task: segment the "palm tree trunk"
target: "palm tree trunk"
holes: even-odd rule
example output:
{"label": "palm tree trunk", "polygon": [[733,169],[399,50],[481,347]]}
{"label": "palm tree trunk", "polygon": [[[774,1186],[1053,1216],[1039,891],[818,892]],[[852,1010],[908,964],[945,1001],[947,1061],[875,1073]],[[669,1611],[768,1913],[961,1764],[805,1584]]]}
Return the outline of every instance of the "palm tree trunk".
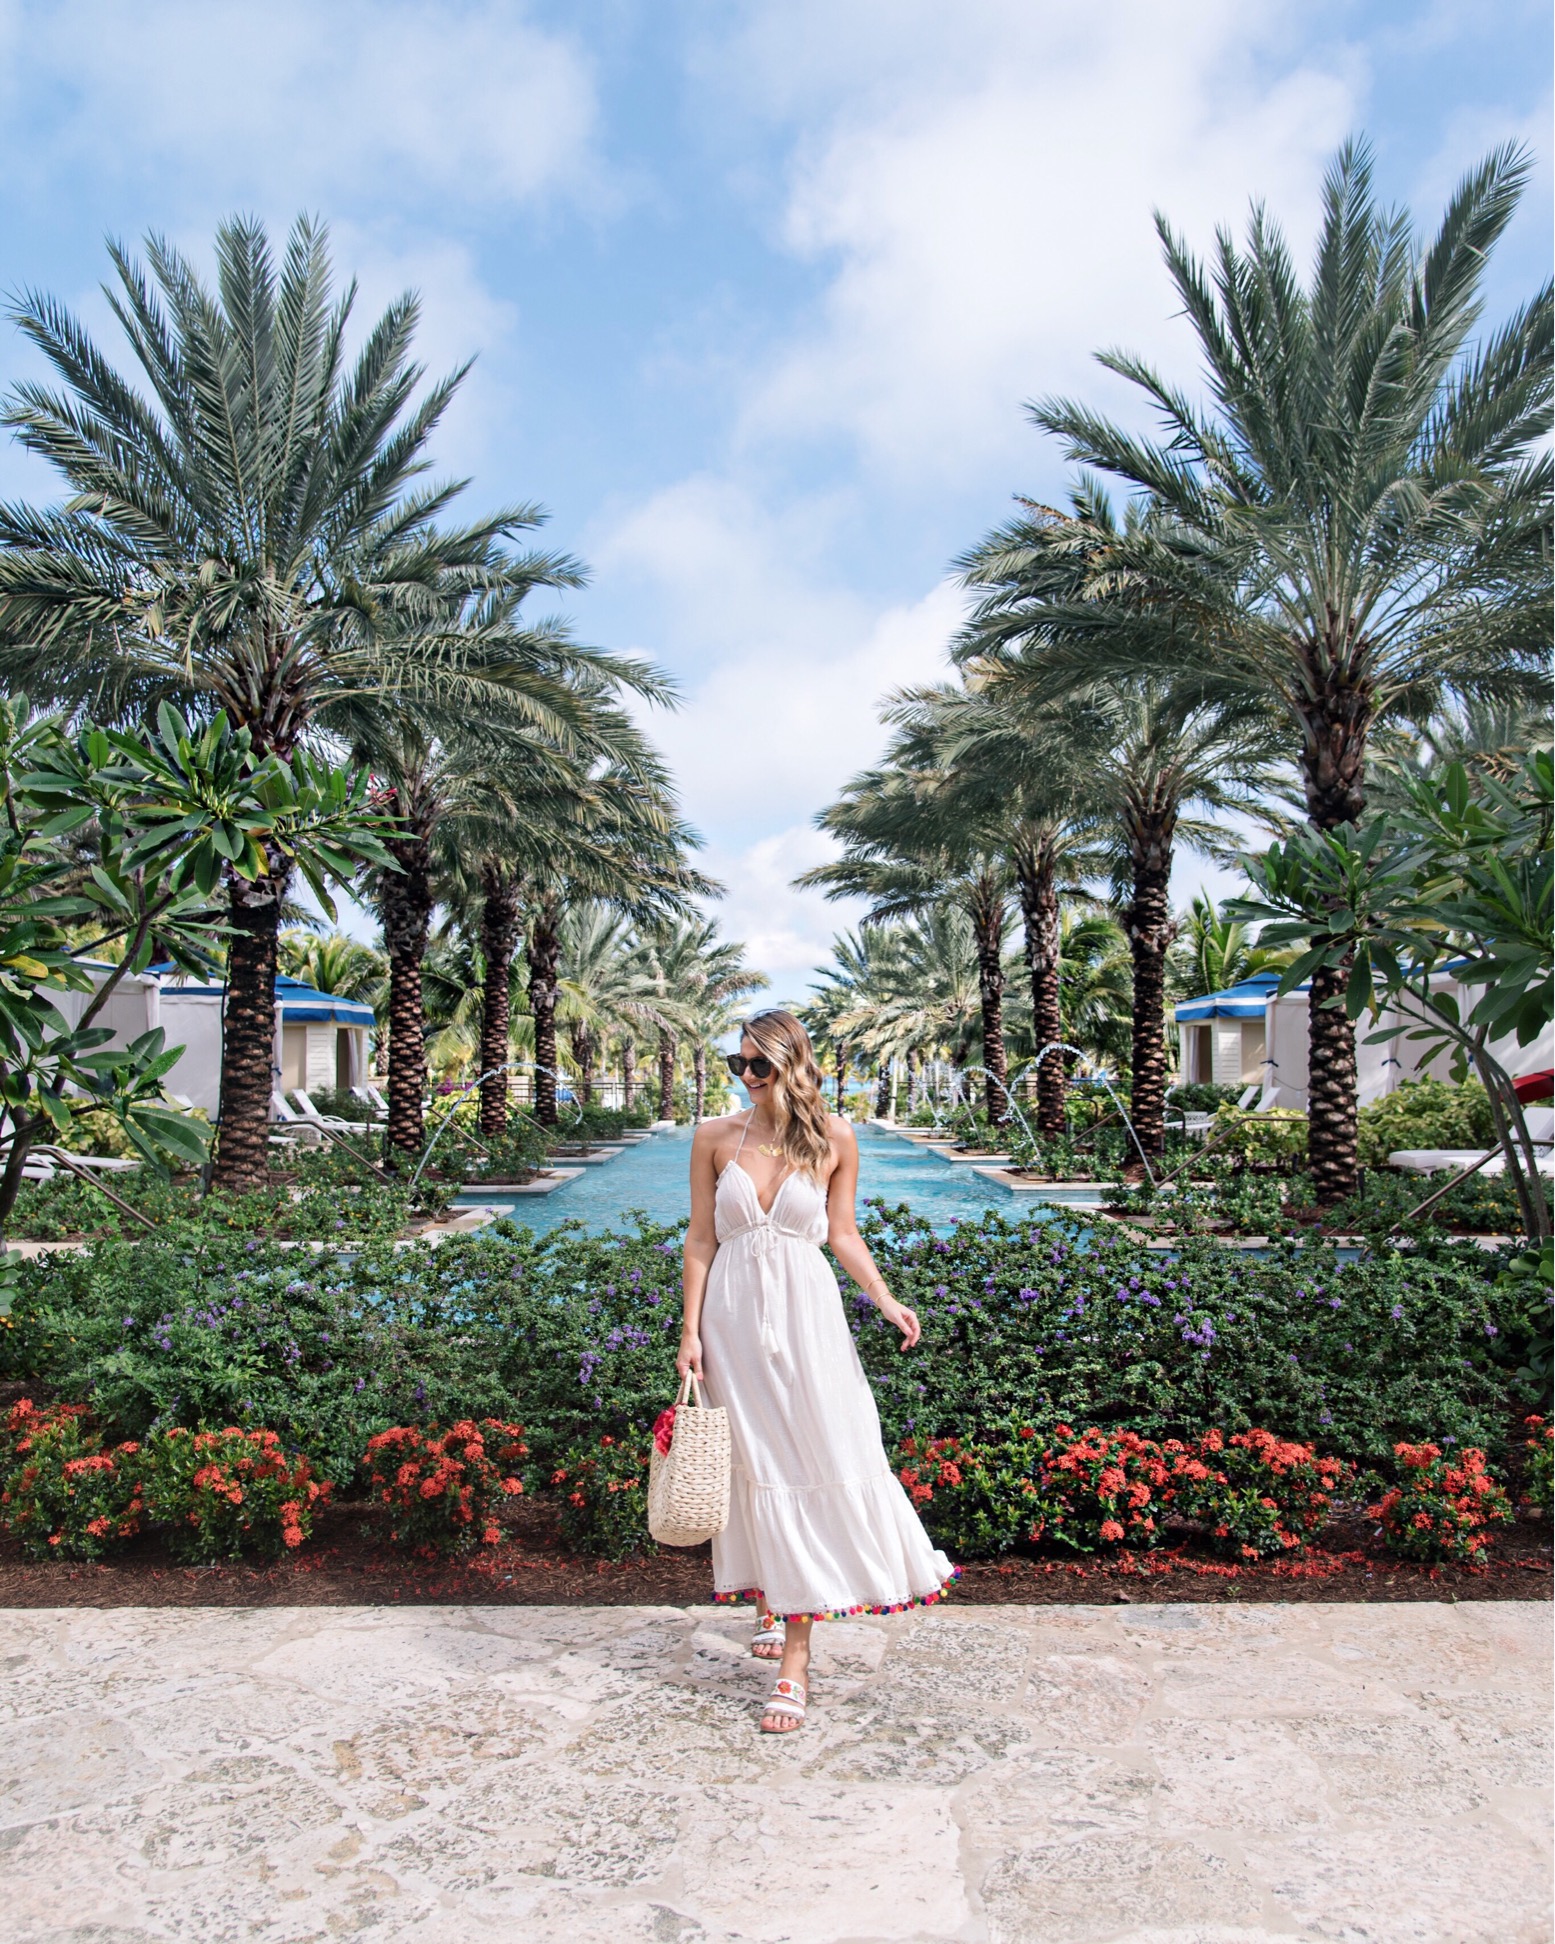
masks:
{"label": "palm tree trunk", "polygon": [[694,1097],[694,1120],[699,1125],[704,1117],[707,1076],[707,1054],[705,1044],[699,1039],[695,1045],[693,1055]]}
{"label": "palm tree trunk", "polygon": [[621,1065],[624,1109],[629,1112],[634,1107],[636,1083],[636,1048],[633,1038],[629,1035],[623,1039],[621,1049]]}
{"label": "palm tree trunk", "polygon": [[558,1118],[556,1076],[557,1059],[556,1014],[559,980],[560,941],[559,934],[560,913],[557,898],[546,893],[537,899],[529,929],[528,950],[530,1008],[533,1016],[536,1070],[534,1094],[536,1119],[544,1126],[555,1126]]}
{"label": "palm tree trunk", "polygon": [[674,1075],[677,1047],[677,1035],[667,1029],[660,1028],[658,1046],[659,1056],[659,1086],[658,1119],[663,1120],[672,1119],[674,1110]]}
{"label": "palm tree trunk", "polygon": [[481,872],[482,896],[481,938],[484,972],[479,1072],[486,1076],[480,1087],[479,1126],[484,1137],[499,1138],[507,1128],[510,1092],[510,1074],[492,1070],[506,1065],[510,1056],[511,971],[519,933],[519,893],[517,884],[499,864],[489,862]]}
{"label": "palm tree trunk", "polygon": [[250,882],[233,877],[228,884],[230,939],[223,1030],[219,1130],[211,1187],[237,1193],[263,1185],[268,1169],[268,1131],[271,1095],[278,1083],[275,1071],[276,1002],[275,989],[280,915],[286,880],[284,873],[272,873]]}
{"label": "palm tree trunk", "polygon": [[382,873],[379,899],[385,948],[389,961],[389,1048],[387,1145],[390,1153],[418,1156],[424,1144],[423,1098],[426,1090],[425,1021],[422,991],[422,971],[433,908],[430,833],[413,827],[408,834],[388,840],[388,847],[401,869]]}
{"label": "palm tree trunk", "polygon": [[1132,860],[1134,894],[1123,925],[1130,942],[1133,972],[1131,1117],[1142,1149],[1152,1157],[1163,1153],[1166,1062],[1164,1010],[1165,956],[1173,934],[1169,900],[1169,886],[1176,819],[1175,804],[1155,804],[1124,813]]}
{"label": "palm tree trunk", "polygon": [[837,1042],[834,1046],[834,1057],[836,1072],[836,1112],[841,1117],[844,1112],[845,1086],[847,1070],[848,1050],[846,1042]]}
{"label": "palm tree trunk", "polygon": [[889,1060],[883,1060],[878,1070],[875,1094],[875,1115],[877,1119],[888,1119],[891,1105],[891,1066]]}
{"label": "palm tree trunk", "polygon": [[578,1095],[583,1106],[591,1105],[593,1097],[596,1042],[591,1028],[585,1024],[579,1024],[572,1029],[571,1038],[578,1079]]}
{"label": "palm tree trunk", "polygon": [[978,966],[983,1051],[985,1110],[990,1121],[1000,1125],[1009,1118],[1006,1054],[1003,1037],[1003,995],[1004,981],[1002,955],[1005,909],[1003,889],[984,881],[973,900],[971,912]]}
{"label": "palm tree trunk", "polygon": [[[1024,848],[1016,860],[1017,885],[1022,913],[1024,948],[1031,990],[1034,1044],[1038,1051],[1062,1038],[1060,965],[1061,961],[1060,912],[1052,840],[1043,838]],[[1065,1069],[1061,1058],[1052,1054],[1037,1068],[1037,1131],[1046,1137],[1060,1137],[1065,1131]]]}
{"label": "palm tree trunk", "polygon": [[[1319,968],[1311,980],[1309,999],[1308,1104],[1308,1165],[1316,1205],[1321,1207],[1354,1194],[1358,1187],[1357,1156],[1358,1106],[1355,1028],[1342,1007],[1352,963],[1348,957],[1339,967]],[[1348,680],[1343,673],[1331,673],[1313,684],[1317,700],[1303,720],[1302,774],[1310,823],[1323,832],[1358,821],[1363,812],[1366,746],[1375,704],[1369,686]],[[1352,658],[1333,640],[1314,659],[1319,669],[1346,671]]]}

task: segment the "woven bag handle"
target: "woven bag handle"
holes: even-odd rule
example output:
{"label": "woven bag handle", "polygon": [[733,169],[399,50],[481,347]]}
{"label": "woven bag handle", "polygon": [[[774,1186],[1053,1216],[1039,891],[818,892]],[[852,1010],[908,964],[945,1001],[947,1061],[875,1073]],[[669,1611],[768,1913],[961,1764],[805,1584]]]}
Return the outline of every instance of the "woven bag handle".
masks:
{"label": "woven bag handle", "polygon": [[676,1399],[676,1409],[682,1408],[690,1400],[695,1408],[702,1408],[700,1389],[693,1371],[688,1368],[682,1380]]}

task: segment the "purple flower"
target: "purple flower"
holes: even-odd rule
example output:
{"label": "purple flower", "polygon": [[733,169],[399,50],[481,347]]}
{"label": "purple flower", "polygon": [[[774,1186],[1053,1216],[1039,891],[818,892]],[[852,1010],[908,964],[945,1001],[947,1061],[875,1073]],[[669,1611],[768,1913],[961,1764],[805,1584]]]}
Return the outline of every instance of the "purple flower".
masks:
{"label": "purple flower", "polygon": [[1396,1304],[1390,1309],[1390,1316],[1395,1320],[1401,1320],[1403,1316],[1404,1312],[1402,1304]]}

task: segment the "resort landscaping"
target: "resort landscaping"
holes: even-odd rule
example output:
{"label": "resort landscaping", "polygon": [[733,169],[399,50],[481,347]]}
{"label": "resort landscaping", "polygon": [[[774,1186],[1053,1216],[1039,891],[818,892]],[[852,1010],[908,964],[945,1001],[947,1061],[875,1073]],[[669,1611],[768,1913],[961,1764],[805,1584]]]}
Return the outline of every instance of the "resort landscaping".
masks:
{"label": "resort landscaping", "polygon": [[[876,1261],[923,1322],[922,1344],[906,1357],[867,1299],[844,1285],[855,1340],[876,1394],[891,1460],[937,1540],[975,1575],[955,1596],[1095,1598],[1097,1581],[1223,1598],[1232,1590],[1382,1592],[1493,1584],[1500,1596],[1549,1597],[1548,1297],[1536,1278],[1512,1275],[1498,1255],[1439,1233],[1396,1247],[1339,1248],[1313,1234],[1251,1254],[1189,1227],[1162,1251],[1122,1228],[1052,1209],[934,1229],[907,1207],[876,1207],[865,1227]],[[706,1585],[706,1561],[654,1558],[645,1523],[647,1444],[667,1399],[679,1320],[679,1230],[646,1223],[592,1236],[567,1225],[540,1236],[506,1218],[431,1246],[366,1227],[301,1250],[252,1225],[172,1220],[150,1234],[27,1262],[0,1337],[0,1376],[8,1403],[0,1509],[9,1551],[57,1583],[71,1560],[122,1569],[140,1591],[179,1560],[251,1562],[222,1582],[229,1593],[320,1574],[334,1586],[388,1583],[399,1596],[534,1598]],[[285,1554],[296,1564],[275,1582],[254,1563]]]}

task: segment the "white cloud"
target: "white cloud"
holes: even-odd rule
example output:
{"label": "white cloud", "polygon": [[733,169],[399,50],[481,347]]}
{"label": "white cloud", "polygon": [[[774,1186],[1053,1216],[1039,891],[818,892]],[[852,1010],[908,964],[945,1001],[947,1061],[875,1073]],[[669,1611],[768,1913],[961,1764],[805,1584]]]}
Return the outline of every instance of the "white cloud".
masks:
{"label": "white cloud", "polygon": [[705,476],[659,493],[588,548],[603,580],[626,581],[644,607],[658,607],[674,666],[694,669],[681,710],[652,720],[652,734],[670,759],[692,820],[730,833],[788,823],[823,806],[852,774],[875,759],[885,742],[876,706],[887,689],[932,679],[943,670],[946,645],[964,614],[963,597],[947,582],[915,601],[875,606],[830,580],[824,559],[825,507],[798,500],[786,516],[766,515],[740,487]]}
{"label": "white cloud", "polygon": [[704,862],[728,887],[727,896],[714,909],[722,933],[744,943],[746,959],[766,972],[772,983],[764,997],[771,1003],[804,1001],[816,968],[827,960],[832,937],[856,923],[863,908],[854,900],[830,902],[818,891],[793,889],[793,878],[836,855],[835,842],[806,823],[763,837],[739,852],[709,854]]}
{"label": "white cloud", "polygon": [[728,888],[718,921],[789,996],[801,995],[836,931],[856,922],[861,908],[792,889],[792,878],[835,854],[835,844],[806,821],[881,752],[888,737],[877,710],[888,690],[935,679],[945,672],[945,648],[965,614],[963,595],[946,581],[914,601],[873,605],[831,578],[823,557],[835,505],[801,500],[776,516],[731,482],[704,475],[667,490],[632,511],[587,549],[617,601],[625,588],[638,611],[657,610],[662,647],[646,651],[692,673],[679,711],[651,716],[648,729],[670,763],[689,819],[715,837],[700,862]]}
{"label": "white cloud", "polygon": [[458,7],[405,0],[272,0],[261,8],[236,0],[152,0],[135,8],[99,0],[64,7],[13,0],[6,14],[8,122],[25,130],[31,166],[53,172],[71,165],[117,174],[182,165],[184,196],[262,195],[306,202],[360,193],[397,207],[521,201],[588,177],[596,109],[591,69],[571,39],[535,26],[515,0],[484,0]]}
{"label": "white cloud", "polygon": [[1101,10],[1083,0],[973,0],[951,11],[925,5],[793,6],[760,7],[716,68],[795,125],[794,159],[782,235],[795,253],[835,267],[812,325],[777,358],[747,403],[745,435],[757,441],[850,436],[875,470],[958,483],[1004,453],[1029,458],[1033,445],[1018,405],[1031,394],[1078,387],[1104,396],[1109,383],[1089,361],[1093,349],[1121,341],[1186,370],[1192,349],[1159,264],[1150,213],[1157,206],[1202,243],[1217,221],[1240,222],[1249,196],[1263,196],[1299,236],[1313,211],[1321,161],[1352,124],[1356,90],[1345,74],[1306,65],[1266,74],[1259,59],[1282,11],[1211,0],[1163,8],[1151,0],[1122,0]]}

